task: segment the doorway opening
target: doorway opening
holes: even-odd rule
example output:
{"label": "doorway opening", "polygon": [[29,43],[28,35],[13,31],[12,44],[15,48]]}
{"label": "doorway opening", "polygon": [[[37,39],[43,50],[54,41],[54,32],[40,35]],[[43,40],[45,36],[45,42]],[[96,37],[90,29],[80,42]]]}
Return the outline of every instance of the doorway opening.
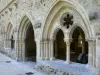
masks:
{"label": "doorway opening", "polygon": [[85,64],[89,63],[88,62],[88,43],[85,39],[85,35],[83,30],[79,27],[77,27],[74,31],[72,35],[72,38],[73,40],[70,47],[71,51],[70,49],[71,53],[70,51],[71,55],[71,61],[74,62]]}
{"label": "doorway opening", "polygon": [[62,30],[59,30],[56,35],[56,38],[54,42],[54,56],[56,59],[65,60],[66,60],[66,43],[64,41],[64,34]]}
{"label": "doorway opening", "polygon": [[34,36],[34,32],[32,24],[31,23],[27,30],[26,34],[25,45],[25,53],[26,61],[31,61],[35,62],[36,60],[36,44]]}
{"label": "doorway opening", "polygon": [[14,47],[15,43],[14,45],[15,42],[13,38],[13,35],[11,38],[11,49],[14,49]]}

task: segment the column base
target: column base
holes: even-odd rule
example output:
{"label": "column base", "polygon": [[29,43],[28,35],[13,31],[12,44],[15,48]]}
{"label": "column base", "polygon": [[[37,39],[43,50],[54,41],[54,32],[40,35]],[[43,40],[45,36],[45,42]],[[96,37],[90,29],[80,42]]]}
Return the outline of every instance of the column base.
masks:
{"label": "column base", "polygon": [[42,60],[42,58],[40,57],[38,58],[36,59],[38,60]]}
{"label": "column base", "polygon": [[24,62],[23,61],[22,57],[16,57],[16,60],[20,62]]}
{"label": "column base", "polygon": [[96,71],[96,68],[91,66],[88,64],[87,63],[86,68],[91,71]]}
{"label": "column base", "polygon": [[56,59],[53,57],[49,59],[52,61]]}
{"label": "column base", "polygon": [[40,60],[45,60],[45,58],[44,57],[40,57]]}
{"label": "column base", "polygon": [[73,62],[69,61],[66,61],[63,63],[67,64],[71,64]]}
{"label": "column base", "polygon": [[45,57],[45,60],[49,60],[49,57]]}

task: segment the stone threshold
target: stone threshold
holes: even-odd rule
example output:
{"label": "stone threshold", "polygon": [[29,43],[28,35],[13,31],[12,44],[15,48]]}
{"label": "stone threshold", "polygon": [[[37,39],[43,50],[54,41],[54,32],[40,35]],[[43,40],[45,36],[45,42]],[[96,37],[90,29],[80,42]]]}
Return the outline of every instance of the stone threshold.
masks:
{"label": "stone threshold", "polygon": [[90,70],[88,70],[90,69],[86,67],[87,65],[86,64],[82,64],[73,62],[70,64],[66,64],[66,62],[62,60],[58,60],[48,61],[44,60],[44,61],[39,60],[37,64],[37,70],[46,74],[47,75],[97,75],[96,72],[94,72]]}

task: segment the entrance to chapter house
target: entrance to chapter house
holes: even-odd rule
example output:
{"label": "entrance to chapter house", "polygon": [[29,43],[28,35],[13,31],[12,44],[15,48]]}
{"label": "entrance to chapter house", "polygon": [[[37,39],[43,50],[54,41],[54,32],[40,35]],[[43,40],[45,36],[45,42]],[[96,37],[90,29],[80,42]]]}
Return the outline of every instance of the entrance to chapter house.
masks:
{"label": "entrance to chapter house", "polygon": [[75,28],[75,29],[72,35],[72,39],[73,39],[70,47],[71,59],[72,62],[82,63],[83,64],[87,64],[88,62],[88,43],[85,39],[85,35],[83,30],[79,27]]}
{"label": "entrance to chapter house", "polygon": [[35,39],[34,36],[34,32],[32,24],[30,24],[26,32],[25,46],[25,53],[26,61],[31,61],[35,62],[36,60],[36,43],[34,39]]}
{"label": "entrance to chapter house", "polygon": [[59,30],[58,31],[56,35],[56,37],[54,43],[54,56],[56,59],[65,60],[66,60],[66,43],[64,41],[64,34],[62,30],[61,29]]}

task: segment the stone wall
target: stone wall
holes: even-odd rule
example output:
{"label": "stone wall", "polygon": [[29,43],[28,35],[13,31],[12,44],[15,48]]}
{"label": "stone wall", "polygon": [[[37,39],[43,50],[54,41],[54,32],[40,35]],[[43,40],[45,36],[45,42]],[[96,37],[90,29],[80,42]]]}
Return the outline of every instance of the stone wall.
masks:
{"label": "stone wall", "polygon": [[4,9],[7,5],[13,1],[15,0],[0,0],[0,13],[3,9],[4,11]]}

